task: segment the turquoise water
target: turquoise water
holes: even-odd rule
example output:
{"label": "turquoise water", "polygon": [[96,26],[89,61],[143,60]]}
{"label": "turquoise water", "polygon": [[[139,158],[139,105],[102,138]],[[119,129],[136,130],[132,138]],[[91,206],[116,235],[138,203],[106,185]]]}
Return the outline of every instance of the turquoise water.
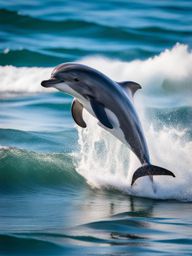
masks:
{"label": "turquoise water", "polygon": [[[100,1],[48,1],[0,1],[0,164],[0,255],[161,255],[192,255],[192,222],[191,217],[192,203],[192,161],[191,157],[192,147],[192,55],[191,51],[192,39],[192,1],[148,1],[140,0],[132,1],[116,0]],[[176,174],[176,178],[155,177],[154,182],[157,191],[154,194],[149,178],[142,178],[131,188],[130,184],[133,171],[140,165],[129,149],[99,127],[94,118],[84,113],[88,128],[83,130],[75,125],[70,112],[72,98],[56,91],[42,88],[40,82],[49,77],[55,65],[69,61],[80,62],[98,69],[116,81],[133,80],[141,84],[143,89],[135,94],[134,103],[141,121],[149,147],[152,163],[165,167]]]}

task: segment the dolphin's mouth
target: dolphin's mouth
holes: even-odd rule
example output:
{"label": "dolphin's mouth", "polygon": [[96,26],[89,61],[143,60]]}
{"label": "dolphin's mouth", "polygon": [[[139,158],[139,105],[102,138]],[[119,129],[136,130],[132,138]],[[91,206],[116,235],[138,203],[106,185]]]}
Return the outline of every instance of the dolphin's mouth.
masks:
{"label": "dolphin's mouth", "polygon": [[47,80],[42,81],[41,84],[42,86],[46,88],[51,87],[58,83],[62,82],[62,81],[56,78],[53,77]]}

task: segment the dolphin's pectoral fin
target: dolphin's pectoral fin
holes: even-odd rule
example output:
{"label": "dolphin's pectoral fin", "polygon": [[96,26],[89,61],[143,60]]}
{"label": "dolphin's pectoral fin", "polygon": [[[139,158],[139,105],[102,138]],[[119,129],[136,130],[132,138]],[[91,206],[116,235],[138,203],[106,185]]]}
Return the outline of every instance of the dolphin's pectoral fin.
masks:
{"label": "dolphin's pectoral fin", "polygon": [[135,93],[137,90],[142,88],[138,83],[131,81],[126,81],[122,82],[118,82],[119,85],[129,94],[133,97]]}
{"label": "dolphin's pectoral fin", "polygon": [[113,127],[109,119],[105,110],[104,105],[96,101],[94,98],[90,97],[90,100],[91,106],[96,116],[100,122],[101,124],[110,129],[113,129]]}
{"label": "dolphin's pectoral fin", "polygon": [[74,120],[80,127],[84,128],[88,127],[87,126],[84,120],[83,119],[82,113],[83,111],[83,105],[76,99],[74,99],[72,104],[71,109],[72,115]]}
{"label": "dolphin's pectoral fin", "polygon": [[170,171],[161,167],[156,166],[152,165],[144,165],[142,166],[136,170],[134,174],[133,175],[131,185],[132,186],[138,178],[145,176],[149,176],[152,177],[154,175],[166,175],[170,176],[175,177],[174,173],[173,173]]}

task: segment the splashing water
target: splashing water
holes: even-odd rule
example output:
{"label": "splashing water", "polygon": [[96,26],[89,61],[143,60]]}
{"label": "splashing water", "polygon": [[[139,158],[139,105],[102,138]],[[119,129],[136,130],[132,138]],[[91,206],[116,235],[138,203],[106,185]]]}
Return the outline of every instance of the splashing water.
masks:
{"label": "splashing water", "polygon": [[175,199],[191,201],[192,199],[192,191],[191,187],[192,171],[189,169],[192,164],[191,154],[192,150],[192,142],[183,142],[183,136],[185,135],[185,131],[181,132],[175,129],[170,129],[164,128],[160,131],[157,131],[151,126],[147,134],[148,141],[151,158],[151,162],[157,165],[162,166],[174,172],[177,178],[158,176],[154,177],[154,181],[156,192],[153,192],[152,185],[148,177],[139,178],[132,188],[130,185],[133,172],[139,167],[139,163],[135,156],[131,153],[129,149],[115,138],[97,125],[97,120],[86,112],[84,112],[84,118],[88,124],[88,128],[84,130],[78,128],[80,151],[79,158],[77,164],[77,170],[81,175],[85,177],[90,185],[97,188],[112,188],[117,189],[129,194],[140,196],[164,199]]}

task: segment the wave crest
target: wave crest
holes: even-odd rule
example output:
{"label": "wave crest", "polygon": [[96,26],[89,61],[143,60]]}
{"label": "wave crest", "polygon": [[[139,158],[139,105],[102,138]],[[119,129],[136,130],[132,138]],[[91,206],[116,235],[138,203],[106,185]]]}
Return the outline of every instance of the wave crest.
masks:
{"label": "wave crest", "polygon": [[[178,95],[184,94],[191,97],[192,87],[191,79],[192,81],[192,54],[187,45],[178,44],[170,50],[166,50],[159,55],[145,60],[137,60],[126,62],[116,60],[110,61],[112,60],[102,57],[91,57],[79,60],[78,62],[88,65],[101,71],[113,79],[118,81],[129,80],[134,80],[141,84],[143,87],[142,95],[149,96],[159,97],[163,96],[166,104],[167,95],[171,100],[170,94],[174,94],[174,97],[181,97]],[[0,69],[1,83],[0,92],[7,92],[47,92],[53,90],[48,90],[41,87],[40,82],[45,79],[49,78],[52,70],[52,68],[38,68],[34,67],[30,68],[23,67],[19,68],[12,66],[1,66]],[[185,100],[191,101],[186,98]]]}

